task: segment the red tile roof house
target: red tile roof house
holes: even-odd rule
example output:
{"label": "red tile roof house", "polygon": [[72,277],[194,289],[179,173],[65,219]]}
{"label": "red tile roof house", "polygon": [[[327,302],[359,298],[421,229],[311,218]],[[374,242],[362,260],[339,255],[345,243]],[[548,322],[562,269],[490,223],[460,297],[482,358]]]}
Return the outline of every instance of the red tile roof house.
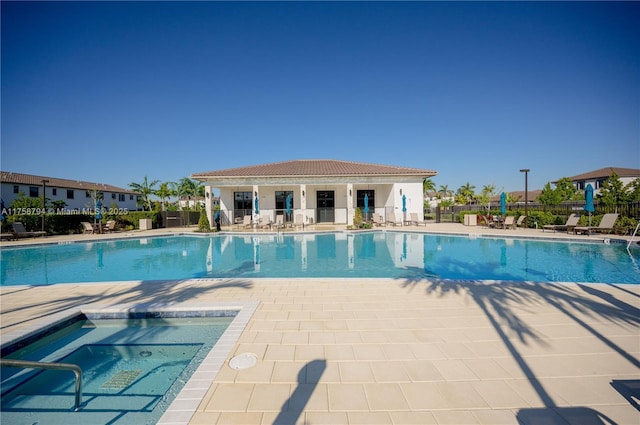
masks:
{"label": "red tile roof house", "polygon": [[[573,183],[577,189],[583,191],[589,183],[594,190],[594,194],[598,194],[604,182],[614,173],[618,175],[624,186],[625,186],[640,177],[640,169],[636,169],[615,167],[608,167],[573,176],[568,177]],[[552,182],[556,185],[557,181]]]}
{"label": "red tile roof house", "polygon": [[[277,215],[283,215],[285,222],[291,222],[299,215],[305,224],[352,224],[356,208],[364,210],[365,194],[368,198],[369,214],[379,214],[385,219],[393,212],[399,221],[413,212],[423,215],[423,179],[437,175],[437,171],[422,169],[336,160],[294,160],[290,161],[197,173],[190,177],[203,183],[205,187],[207,213],[210,223],[215,223],[212,219],[213,189],[219,189],[222,224],[228,225],[242,222],[244,216],[251,215],[253,220],[266,217],[275,223]],[[290,214],[286,214],[287,196],[290,200]],[[255,207],[258,199],[258,214]]]}
{"label": "red tile roof house", "polygon": [[85,209],[94,209],[94,191],[103,194],[103,206],[108,209],[115,205],[120,209],[126,209],[130,211],[138,210],[137,201],[138,194],[130,190],[106,184],[18,173],[0,171],[0,192],[5,208],[21,193],[28,197],[42,199],[42,191],[45,190],[48,207],[51,202],[60,200],[66,203],[65,211],[81,211]]}

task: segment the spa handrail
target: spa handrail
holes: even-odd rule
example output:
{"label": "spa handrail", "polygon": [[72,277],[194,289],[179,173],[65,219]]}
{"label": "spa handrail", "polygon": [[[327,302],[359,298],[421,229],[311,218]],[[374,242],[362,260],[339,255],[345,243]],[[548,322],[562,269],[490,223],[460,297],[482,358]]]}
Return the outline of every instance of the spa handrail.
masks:
{"label": "spa handrail", "polygon": [[81,409],[82,389],[82,370],[78,365],[65,363],[40,362],[34,361],[20,360],[0,358],[0,366],[23,368],[39,369],[62,370],[72,371],[75,376],[75,410],[77,411]]}

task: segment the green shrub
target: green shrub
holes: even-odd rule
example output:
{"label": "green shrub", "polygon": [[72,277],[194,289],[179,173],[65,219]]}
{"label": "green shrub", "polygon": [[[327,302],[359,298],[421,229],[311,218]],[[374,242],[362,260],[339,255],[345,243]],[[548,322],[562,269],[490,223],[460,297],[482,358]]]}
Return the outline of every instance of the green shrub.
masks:
{"label": "green shrub", "polygon": [[198,224],[198,231],[201,232],[210,232],[211,230],[210,224],[205,210],[201,208]]}
{"label": "green shrub", "polygon": [[362,213],[360,209],[358,208],[357,207],[354,213],[353,223],[356,228],[359,228],[363,221]]}
{"label": "green shrub", "polygon": [[619,217],[616,221],[614,228],[614,232],[619,235],[632,234],[638,224],[638,221],[632,218],[628,217]]}

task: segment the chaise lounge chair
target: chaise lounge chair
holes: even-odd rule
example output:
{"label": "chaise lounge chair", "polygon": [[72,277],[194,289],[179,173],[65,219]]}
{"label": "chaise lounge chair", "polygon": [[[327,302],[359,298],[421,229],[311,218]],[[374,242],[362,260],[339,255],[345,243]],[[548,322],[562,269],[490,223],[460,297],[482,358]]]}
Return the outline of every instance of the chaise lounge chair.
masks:
{"label": "chaise lounge chair", "polygon": [[251,228],[252,226],[252,216],[250,215],[244,215],[242,225],[245,228]]}
{"label": "chaise lounge chair", "polygon": [[379,227],[384,226],[386,226],[386,224],[383,218],[380,214],[374,213],[372,217],[372,220],[374,225]]}
{"label": "chaise lounge chair", "polygon": [[24,225],[20,222],[15,222],[11,224],[13,229],[13,234],[16,239],[19,238],[35,237],[42,236],[46,236],[46,231],[26,231]]}
{"label": "chaise lounge chair", "polygon": [[515,225],[516,229],[518,227],[522,227],[524,222],[526,218],[526,215],[520,215]]}
{"label": "chaise lounge chair", "polygon": [[114,220],[108,220],[103,228],[104,233],[105,232],[114,232],[116,228],[116,221]]}
{"label": "chaise lounge chair", "polygon": [[405,224],[411,225],[415,224],[416,226],[420,226],[421,224],[426,226],[426,222],[422,221],[424,220],[419,220],[418,215],[417,213],[413,212],[411,212],[410,215],[410,219],[405,221]]}
{"label": "chaise lounge chair", "polygon": [[261,229],[266,228],[267,228],[270,230],[273,223],[270,217],[264,216],[265,217],[261,217],[259,222],[259,226]]}
{"label": "chaise lounge chair", "polygon": [[578,226],[573,228],[574,235],[579,233],[589,235],[593,232],[609,233],[613,231],[613,228],[619,214],[615,213],[608,213],[603,216],[598,226]]}
{"label": "chaise lounge chair", "polygon": [[93,234],[95,233],[95,229],[93,225],[91,223],[87,222],[81,222],[82,230],[83,234]]}
{"label": "chaise lounge chair", "polygon": [[398,225],[402,226],[402,221],[396,220],[395,214],[394,212],[390,212],[386,221],[387,224],[390,224],[394,226]]}
{"label": "chaise lounge chair", "polygon": [[301,227],[303,230],[304,228],[304,219],[302,214],[296,214],[295,216],[294,223],[294,227],[296,228]]}
{"label": "chaise lounge chair", "polygon": [[495,228],[497,223],[493,220],[490,216],[480,215],[480,222],[484,222],[484,225],[489,228]]}
{"label": "chaise lounge chair", "polygon": [[504,229],[509,229],[507,228],[515,229],[515,216],[506,216],[501,224],[501,227]]}
{"label": "chaise lounge chair", "polygon": [[276,220],[275,224],[276,230],[280,229],[284,229],[285,227],[284,219],[283,215],[278,214],[277,216],[276,214]]}
{"label": "chaise lounge chair", "polygon": [[547,230],[551,230],[555,232],[560,231],[565,231],[569,232],[573,230],[577,226],[580,216],[576,214],[571,214],[568,218],[565,224],[548,225],[544,225],[542,229],[543,231]]}

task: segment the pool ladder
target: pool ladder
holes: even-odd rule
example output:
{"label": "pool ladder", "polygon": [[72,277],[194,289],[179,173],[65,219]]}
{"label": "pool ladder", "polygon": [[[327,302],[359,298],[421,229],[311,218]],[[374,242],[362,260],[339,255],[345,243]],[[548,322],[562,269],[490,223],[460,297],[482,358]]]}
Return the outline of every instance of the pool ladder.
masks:
{"label": "pool ladder", "polygon": [[639,228],[640,228],[640,222],[639,222],[634,231],[631,237],[628,242],[627,247],[628,250],[630,246],[631,246],[632,242],[635,237],[637,233]]}
{"label": "pool ladder", "polygon": [[34,369],[65,370],[73,372],[75,376],[75,403],[74,410],[79,411],[81,407],[82,395],[82,371],[80,367],[74,364],[62,363],[42,362],[22,360],[7,359],[1,358],[0,361],[0,366]]}

